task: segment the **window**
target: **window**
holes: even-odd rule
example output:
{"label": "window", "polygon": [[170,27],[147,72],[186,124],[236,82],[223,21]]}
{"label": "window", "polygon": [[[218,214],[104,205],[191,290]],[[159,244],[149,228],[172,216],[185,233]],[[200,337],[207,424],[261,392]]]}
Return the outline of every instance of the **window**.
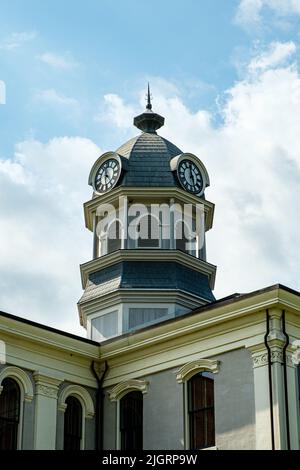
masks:
{"label": "window", "polygon": [[190,239],[186,235],[190,233],[190,228],[188,223],[187,225],[184,221],[180,221],[176,223],[175,237],[176,249],[179,250],[195,255],[197,253],[195,252],[196,240],[194,239]]}
{"label": "window", "polygon": [[102,315],[91,320],[92,332],[92,339],[96,341],[103,341],[104,339],[112,337],[118,334],[118,311],[114,311]]}
{"label": "window", "polygon": [[143,394],[138,391],[134,391],[126,394],[120,401],[120,424],[121,450],[142,450],[143,446]]}
{"label": "window", "polygon": [[76,398],[70,395],[65,402],[67,406],[65,413],[64,420],[64,450],[81,450],[82,430],[82,407],[80,401]]}
{"label": "window", "polygon": [[168,314],[168,308],[145,308],[139,307],[141,308],[129,308],[129,318],[128,325],[130,329],[146,324],[153,322],[167,316]]}
{"label": "window", "polygon": [[111,224],[108,230],[107,243],[107,253],[110,253],[118,250],[121,249],[121,228],[120,223],[121,222],[117,221]]}
{"label": "window", "polygon": [[214,407],[214,382],[212,378],[208,377],[205,373],[201,373],[192,377],[187,383],[188,395],[188,409],[189,431],[190,449],[194,450],[215,446],[215,430]]}
{"label": "window", "polygon": [[3,389],[0,398],[0,450],[15,450],[18,446],[18,435],[20,416],[20,389],[16,381],[10,378],[5,378],[2,383]]}
{"label": "window", "polygon": [[138,245],[139,248],[160,248],[160,224],[157,218],[149,214],[142,217],[139,224],[138,229],[139,232]]}

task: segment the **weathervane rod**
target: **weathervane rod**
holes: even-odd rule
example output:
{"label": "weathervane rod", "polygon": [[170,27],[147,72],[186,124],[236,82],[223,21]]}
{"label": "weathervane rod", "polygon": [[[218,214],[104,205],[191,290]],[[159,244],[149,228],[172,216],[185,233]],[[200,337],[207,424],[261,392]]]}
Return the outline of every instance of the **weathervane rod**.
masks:
{"label": "weathervane rod", "polygon": [[147,100],[147,104],[146,109],[147,109],[151,110],[152,108],[151,99],[150,88],[149,81],[148,83],[148,87]]}

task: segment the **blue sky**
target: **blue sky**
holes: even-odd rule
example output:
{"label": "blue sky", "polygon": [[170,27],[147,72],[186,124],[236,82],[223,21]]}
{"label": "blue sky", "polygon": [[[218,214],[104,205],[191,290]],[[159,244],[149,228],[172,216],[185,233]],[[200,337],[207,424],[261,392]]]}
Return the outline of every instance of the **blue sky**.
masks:
{"label": "blue sky", "polygon": [[91,257],[91,238],[84,228],[81,204],[91,196],[87,181],[90,167],[102,151],[113,150],[138,131],[132,125],[132,118],[144,105],[147,80],[151,83],[154,109],[166,116],[166,124],[160,133],[184,150],[194,152],[208,166],[212,184],[206,196],[216,204],[215,227],[208,235],[209,262],[219,265],[215,296],[220,297],[236,291],[248,291],[281,281],[300,291],[300,256],[298,252],[300,223],[295,215],[299,212],[300,158],[299,154],[300,116],[299,38],[300,0],[117,0],[58,1],[54,0],[2,0],[0,14],[0,80],[6,84],[6,104],[0,107],[0,309],[83,334],[77,323],[76,303],[81,293],[78,265]]}
{"label": "blue sky", "polygon": [[[15,141],[22,140],[31,136],[43,140],[49,139],[54,135],[79,135],[90,138],[101,146],[111,144],[111,135],[107,136],[108,129],[102,128],[93,119],[106,93],[119,93],[126,99],[135,100],[137,92],[153,77],[161,77],[177,85],[183,85],[183,97],[194,111],[200,106],[213,107],[216,96],[231,85],[237,77],[236,60],[249,54],[253,38],[234,21],[238,0],[179,0],[171,1],[121,0],[53,1],[25,0],[1,1],[0,30],[0,40],[3,46],[13,40],[13,34],[25,35],[16,47],[1,50],[1,78],[7,84],[7,106],[1,109],[1,121],[5,123],[1,128],[0,155],[4,156],[11,152]],[[42,90],[56,90],[57,95],[78,101],[80,107],[75,118],[66,116],[37,97]],[[45,54],[64,59],[66,64],[51,65],[40,60]],[[272,31],[265,31],[264,40],[269,40],[275,35]]]}

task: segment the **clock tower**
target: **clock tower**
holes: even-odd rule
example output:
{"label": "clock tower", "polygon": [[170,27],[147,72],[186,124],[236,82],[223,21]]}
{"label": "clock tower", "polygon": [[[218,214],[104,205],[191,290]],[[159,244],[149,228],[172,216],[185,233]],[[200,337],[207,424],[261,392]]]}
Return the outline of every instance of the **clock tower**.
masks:
{"label": "clock tower", "polygon": [[209,183],[209,177],[205,166],[197,156],[183,151],[156,133],[164,124],[164,118],[153,111],[148,86],[147,105],[145,111],[134,118],[134,124],[142,133],[120,146],[116,151],[106,152],[97,159],[90,172],[89,183],[93,189],[92,199],[84,204],[85,225],[93,234],[93,255],[91,260],[81,266],[81,275],[84,292],[78,304],[81,325],[86,328],[89,339],[101,341],[188,313],[200,306],[214,301],[213,292],[216,267],[206,261],[205,234],[212,226],[214,205],[205,199],[205,190]]}

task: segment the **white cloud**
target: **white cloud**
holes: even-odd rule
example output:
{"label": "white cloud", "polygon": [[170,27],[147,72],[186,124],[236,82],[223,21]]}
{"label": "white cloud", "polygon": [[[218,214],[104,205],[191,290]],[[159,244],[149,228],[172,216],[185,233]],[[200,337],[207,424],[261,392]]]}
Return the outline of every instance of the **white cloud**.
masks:
{"label": "white cloud", "polygon": [[38,56],[39,60],[44,63],[52,67],[65,70],[71,69],[79,65],[78,64],[77,62],[76,62],[71,58],[48,52]]}
{"label": "white cloud", "polygon": [[91,238],[84,226],[82,203],[91,197],[91,189],[87,183],[89,170],[101,152],[94,143],[84,138],[54,138],[45,144],[35,140],[24,141],[17,145],[15,154],[12,158],[0,162],[0,185],[1,189],[0,208],[0,309],[61,328],[65,328],[83,334],[78,322],[76,303],[82,293],[80,283],[79,264],[89,259]]}
{"label": "white cloud", "polygon": [[261,19],[260,14],[264,1],[265,0],[241,0],[241,1],[238,7],[235,19],[237,23],[244,25],[247,24],[254,24],[260,22]]}
{"label": "white cloud", "polygon": [[108,94],[104,96],[104,105],[103,109],[101,109],[99,114],[94,118],[98,121],[107,121],[112,122],[119,128],[128,128],[128,123],[132,122],[132,119],[135,114],[135,108],[130,105],[125,105],[122,98],[115,94]]}
{"label": "white cloud", "polygon": [[300,0],[241,0],[238,7],[235,19],[237,23],[247,27],[252,26],[261,22],[264,9],[268,10],[272,13],[276,14],[278,17],[282,17],[294,15],[300,15]]}
{"label": "white cloud", "polygon": [[277,42],[272,42],[266,50],[259,53],[252,59],[247,69],[251,72],[263,71],[269,68],[273,68],[286,63],[296,51],[296,46],[294,42],[290,41],[285,43]]}
{"label": "white cloud", "polygon": [[20,47],[25,43],[30,41],[36,38],[37,34],[35,31],[26,31],[17,33],[17,32],[13,33],[4,39],[0,43],[0,49],[5,50],[12,50]]}
{"label": "white cloud", "polygon": [[53,89],[49,89],[45,90],[42,90],[36,93],[36,94],[35,98],[43,102],[54,105],[71,107],[75,107],[79,106],[79,102],[75,99],[70,97],[68,97],[60,93]]}

